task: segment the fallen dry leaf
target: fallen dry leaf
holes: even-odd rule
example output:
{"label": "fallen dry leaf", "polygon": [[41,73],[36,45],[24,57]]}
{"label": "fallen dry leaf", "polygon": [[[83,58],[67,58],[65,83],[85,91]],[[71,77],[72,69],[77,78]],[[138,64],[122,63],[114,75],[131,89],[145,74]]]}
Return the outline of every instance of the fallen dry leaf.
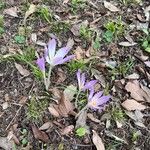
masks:
{"label": "fallen dry leaf", "polygon": [[68,0],[64,0],[63,3],[64,4],[66,4],[70,1]]}
{"label": "fallen dry leaf", "polygon": [[31,4],[29,8],[26,12],[25,14],[24,21],[23,20],[24,24],[26,23],[26,19],[32,14],[36,11],[36,5],[32,4]]}
{"label": "fallen dry leaf", "polygon": [[48,135],[44,132],[38,129],[37,127],[32,125],[31,127],[35,138],[36,139],[40,140],[44,142],[48,142],[49,140],[49,139]]}
{"label": "fallen dry leaf", "polygon": [[65,81],[67,77],[64,71],[60,68],[58,68],[57,74],[58,76],[57,83],[61,83]]}
{"label": "fallen dry leaf", "polygon": [[67,135],[71,132],[73,131],[74,127],[73,125],[70,125],[61,130],[61,135]]}
{"label": "fallen dry leaf", "polygon": [[6,138],[8,137],[0,137],[0,148],[3,148],[5,150],[12,150],[14,143],[12,140],[10,141]]}
{"label": "fallen dry leaf", "polygon": [[19,102],[19,104],[24,105],[25,105],[28,99],[29,98],[24,96],[22,97],[21,98]]}
{"label": "fallen dry leaf", "polygon": [[69,113],[70,114],[71,114],[75,115],[74,110],[73,112],[74,108],[74,107],[72,103],[71,102],[72,98],[73,99],[76,92],[76,87],[72,85],[68,86],[64,91],[64,92],[59,91],[59,93],[57,89],[57,94],[59,94],[59,98],[60,97],[58,101],[58,105],[54,104],[52,105],[48,108],[51,114],[55,116],[56,117],[61,117],[59,116],[67,117]]}
{"label": "fallen dry leaf", "polygon": [[36,33],[32,33],[31,35],[31,39],[33,43],[36,43],[37,39],[37,34]]}
{"label": "fallen dry leaf", "polygon": [[150,61],[146,61],[144,62],[147,67],[150,67]]}
{"label": "fallen dry leaf", "polygon": [[144,86],[141,84],[140,85],[142,89],[146,94],[144,97],[147,102],[150,103],[150,89],[148,87]]}
{"label": "fallen dry leaf", "polygon": [[123,42],[120,42],[119,45],[122,46],[128,47],[136,45],[138,43],[133,42],[131,43],[127,41]]}
{"label": "fallen dry leaf", "polygon": [[4,10],[4,14],[6,14],[14,17],[18,17],[17,12],[17,7],[12,7]]}
{"label": "fallen dry leaf", "polygon": [[133,99],[128,99],[121,104],[125,109],[129,111],[136,110],[142,110],[146,109],[146,106],[141,104]]}
{"label": "fallen dry leaf", "polygon": [[49,121],[45,123],[38,129],[41,130],[46,130],[52,126],[52,122]]}
{"label": "fallen dry leaf", "polygon": [[62,92],[62,96],[59,102],[59,104],[54,106],[54,108],[58,111],[60,115],[64,117],[68,117],[68,113],[69,114],[74,110],[74,106],[73,105],[69,100],[64,98],[64,94]]}
{"label": "fallen dry leaf", "polygon": [[133,79],[131,80],[135,79],[133,80],[138,79],[139,79],[140,75],[139,77],[139,74],[135,73],[132,74],[125,77],[127,79]]}
{"label": "fallen dry leaf", "polygon": [[146,128],[143,122],[144,122],[144,118],[143,120],[144,115],[140,112],[142,111],[136,110],[134,112],[132,111],[125,111],[126,115],[127,115],[132,119],[133,119],[135,124],[141,127]]}
{"label": "fallen dry leaf", "polygon": [[87,114],[87,110],[85,110],[81,112],[78,117],[76,121],[76,128],[82,127],[86,127],[87,125],[86,126]]}
{"label": "fallen dry leaf", "polygon": [[66,47],[71,48],[72,48],[74,44],[74,40],[71,38],[69,38],[67,42]]}
{"label": "fallen dry leaf", "polygon": [[83,59],[85,55],[85,51],[79,46],[78,46],[75,51],[76,59],[78,60]]}
{"label": "fallen dry leaf", "polygon": [[105,148],[104,143],[103,143],[101,138],[100,137],[96,132],[97,131],[92,130],[93,133],[92,140],[97,149],[98,150],[105,150]]}
{"label": "fallen dry leaf", "polygon": [[3,110],[6,110],[9,106],[8,102],[4,102],[2,105]]}
{"label": "fallen dry leaf", "polygon": [[150,15],[150,5],[146,7],[144,11],[145,17],[146,17],[146,21],[149,21]]}
{"label": "fallen dry leaf", "polygon": [[68,86],[67,86],[63,93],[64,93],[64,98],[70,100],[68,101],[72,101],[74,97],[75,93],[76,94],[77,89],[74,85],[70,85]]}
{"label": "fallen dry leaf", "polygon": [[25,69],[19,64],[15,63],[15,66],[17,70],[18,70],[20,74],[24,76],[28,76],[30,73],[29,71]]}
{"label": "fallen dry leaf", "polygon": [[87,115],[89,119],[93,121],[93,122],[100,123],[100,119],[99,121],[98,119],[94,117],[92,113],[88,113]]}
{"label": "fallen dry leaf", "polygon": [[61,93],[59,89],[55,87],[51,89],[48,91],[52,92],[53,96],[54,99],[59,100],[61,97]]}
{"label": "fallen dry leaf", "polygon": [[104,4],[105,8],[106,8],[112,12],[117,12],[121,10],[115,6],[111,3],[106,1],[104,1]]}
{"label": "fallen dry leaf", "polygon": [[48,106],[48,109],[51,115],[55,116],[56,117],[60,117],[60,116],[59,112],[55,109],[53,105],[52,104],[49,108]]}
{"label": "fallen dry leaf", "polygon": [[144,97],[146,97],[147,96],[145,92],[141,89],[138,81],[136,80],[132,81],[131,81],[126,84],[125,88],[128,92],[132,93],[130,94],[132,98],[136,99],[138,101],[145,101]]}

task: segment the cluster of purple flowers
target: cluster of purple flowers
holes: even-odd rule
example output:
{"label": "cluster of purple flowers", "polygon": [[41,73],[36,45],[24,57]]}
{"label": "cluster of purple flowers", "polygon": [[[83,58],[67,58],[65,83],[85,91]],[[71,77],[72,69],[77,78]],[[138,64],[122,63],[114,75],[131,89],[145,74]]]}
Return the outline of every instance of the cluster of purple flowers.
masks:
{"label": "cluster of purple flowers", "polygon": [[[48,42],[48,46],[45,46],[45,56],[42,57],[37,59],[37,62],[36,62],[41,71],[43,72],[46,89],[48,90],[50,79],[51,69],[55,66],[62,64],[69,61],[75,57],[75,55],[66,56],[71,49],[71,47],[67,47],[60,48],[56,53],[56,46],[57,44],[55,39],[53,39]],[[79,90],[79,94],[82,91],[89,90],[88,102],[87,106],[92,109],[101,111],[106,103],[110,100],[110,96],[104,96],[102,91],[95,93],[94,90],[94,86],[97,82],[97,80],[92,80],[88,82],[87,82],[85,77],[85,73],[81,73],[80,69],[77,73],[77,77]],[[45,64],[46,62],[50,65],[49,74],[48,78],[46,80],[45,71]]]}
{"label": "cluster of purple flowers", "polygon": [[109,101],[111,97],[108,95],[109,96],[104,96],[103,93],[103,91],[100,91],[95,93],[94,90],[94,86],[97,82],[97,80],[92,80],[88,82],[86,82],[85,75],[85,73],[82,73],[81,75],[80,69],[77,73],[77,77],[78,83],[79,91],[85,91],[86,89],[89,90],[88,102],[87,106],[93,110],[97,111],[95,110],[97,110],[101,111],[104,107],[105,104]]}

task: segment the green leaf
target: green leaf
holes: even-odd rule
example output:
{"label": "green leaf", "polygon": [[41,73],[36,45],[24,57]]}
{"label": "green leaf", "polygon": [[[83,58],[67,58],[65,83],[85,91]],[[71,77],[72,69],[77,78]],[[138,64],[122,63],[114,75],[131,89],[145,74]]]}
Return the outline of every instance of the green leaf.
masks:
{"label": "green leaf", "polygon": [[18,36],[15,36],[15,39],[16,43],[23,44],[25,43],[25,37],[20,35],[16,35]]}
{"label": "green leaf", "polygon": [[145,40],[142,45],[142,47],[146,49],[147,48],[149,43],[147,42],[149,41]]}
{"label": "green leaf", "polygon": [[23,138],[22,142],[21,140],[22,145],[27,145],[28,143],[27,139],[25,138]]}
{"label": "green leaf", "polygon": [[149,33],[147,29],[143,29],[142,31],[147,35],[149,35]]}
{"label": "green leaf", "polygon": [[86,129],[83,127],[81,127],[76,130],[76,135],[78,135],[80,137],[84,136],[86,133]]}
{"label": "green leaf", "polygon": [[93,48],[96,50],[100,49],[101,45],[100,44],[100,39],[97,37],[94,42],[93,44]]}
{"label": "green leaf", "polygon": [[150,44],[145,50],[146,52],[150,53]]}
{"label": "green leaf", "polygon": [[5,32],[4,28],[0,27],[0,35],[1,35]]}
{"label": "green leaf", "polygon": [[108,30],[104,33],[103,38],[108,42],[112,42],[113,38],[113,32],[112,32]]}

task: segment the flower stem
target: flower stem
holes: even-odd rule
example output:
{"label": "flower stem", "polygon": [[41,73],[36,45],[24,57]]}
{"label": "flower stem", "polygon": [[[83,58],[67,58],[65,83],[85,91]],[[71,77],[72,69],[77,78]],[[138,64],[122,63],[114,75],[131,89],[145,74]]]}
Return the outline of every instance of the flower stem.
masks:
{"label": "flower stem", "polygon": [[44,83],[46,89],[47,84],[46,81],[45,70],[43,73]]}
{"label": "flower stem", "polygon": [[78,103],[77,105],[79,96],[81,92],[80,90],[79,90],[76,97],[75,102],[75,108],[79,107],[78,106]]}
{"label": "flower stem", "polygon": [[48,76],[46,84],[46,90],[48,90],[50,85],[50,80],[52,69],[52,67],[50,66],[48,74]]}

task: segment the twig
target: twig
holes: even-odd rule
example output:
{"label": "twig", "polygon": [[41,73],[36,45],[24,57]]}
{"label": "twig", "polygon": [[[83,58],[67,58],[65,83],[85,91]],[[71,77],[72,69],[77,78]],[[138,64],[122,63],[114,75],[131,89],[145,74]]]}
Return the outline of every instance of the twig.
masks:
{"label": "twig", "polygon": [[10,122],[8,126],[6,127],[5,131],[7,131],[10,126],[11,125],[18,114],[22,107],[22,104],[20,107],[13,118]]}

